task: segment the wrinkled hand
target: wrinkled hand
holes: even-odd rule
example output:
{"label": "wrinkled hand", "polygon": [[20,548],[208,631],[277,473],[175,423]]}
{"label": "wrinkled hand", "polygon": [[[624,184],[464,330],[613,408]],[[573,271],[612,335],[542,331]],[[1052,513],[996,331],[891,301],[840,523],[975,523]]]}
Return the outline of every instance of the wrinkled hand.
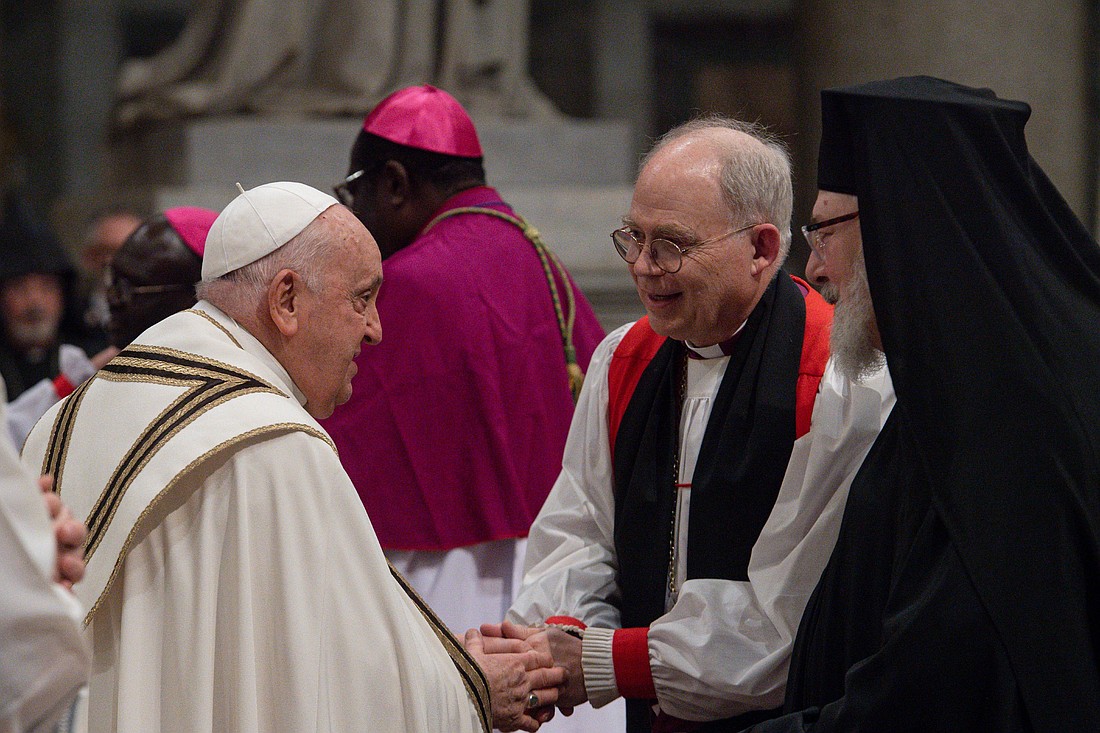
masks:
{"label": "wrinkled hand", "polygon": [[41,476],[38,482],[43,494],[52,524],[57,545],[57,560],[53,580],[70,590],[72,586],[83,578],[85,571],[83,544],[87,533],[85,525],[74,517],[68,507],[64,505],[59,496],[52,491],[53,479],[49,476]]}
{"label": "wrinkled hand", "polygon": [[550,641],[545,627],[520,625],[507,621],[500,624],[481,624],[480,629],[487,652],[523,650],[529,647],[551,655]]}
{"label": "wrinkled hand", "polygon": [[524,640],[537,649],[547,651],[551,654],[554,664],[565,669],[567,676],[566,682],[559,695],[557,703],[563,714],[570,715],[575,707],[588,701],[581,661],[582,641],[558,628],[551,627],[543,630],[522,626],[506,621],[498,625],[483,625],[480,630],[487,636],[500,636],[505,639]]}
{"label": "wrinkled hand", "polygon": [[[531,648],[552,658],[548,636],[543,628],[521,626],[505,622],[510,627],[511,637],[505,637],[502,624],[482,624],[481,629],[484,648],[487,653],[521,653]],[[539,694],[540,704],[536,707],[537,713],[530,713],[544,723],[553,717],[554,706],[549,699]],[[567,715],[572,714],[572,707],[562,711]],[[559,697],[564,685],[556,690]]]}
{"label": "wrinkled hand", "polygon": [[[470,629],[465,635],[464,646],[482,668],[489,682],[493,709],[493,726],[503,731],[523,730],[533,732],[552,717],[554,705],[558,698],[558,687],[565,682],[566,674],[562,668],[553,666],[553,658],[548,651],[536,649],[521,639],[485,639],[477,629]],[[532,692],[538,697],[539,705],[529,710],[528,703]]]}

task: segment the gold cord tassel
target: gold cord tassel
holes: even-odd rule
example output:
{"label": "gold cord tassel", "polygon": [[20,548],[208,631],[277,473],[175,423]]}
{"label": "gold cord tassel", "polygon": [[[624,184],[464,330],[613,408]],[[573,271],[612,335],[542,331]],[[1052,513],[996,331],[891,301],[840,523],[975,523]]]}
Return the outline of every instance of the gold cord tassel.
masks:
{"label": "gold cord tassel", "polygon": [[578,400],[583,384],[585,376],[579,365],[575,362],[567,364],[567,370],[569,378],[569,384],[574,403]]}

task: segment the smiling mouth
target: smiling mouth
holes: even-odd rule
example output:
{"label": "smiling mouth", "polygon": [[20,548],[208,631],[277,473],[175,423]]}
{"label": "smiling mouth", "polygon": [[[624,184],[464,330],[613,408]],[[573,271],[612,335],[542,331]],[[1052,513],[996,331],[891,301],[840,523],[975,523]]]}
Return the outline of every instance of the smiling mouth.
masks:
{"label": "smiling mouth", "polygon": [[663,294],[647,292],[643,292],[642,297],[644,302],[656,305],[666,304],[675,300],[681,297],[682,293],[679,292],[667,294]]}

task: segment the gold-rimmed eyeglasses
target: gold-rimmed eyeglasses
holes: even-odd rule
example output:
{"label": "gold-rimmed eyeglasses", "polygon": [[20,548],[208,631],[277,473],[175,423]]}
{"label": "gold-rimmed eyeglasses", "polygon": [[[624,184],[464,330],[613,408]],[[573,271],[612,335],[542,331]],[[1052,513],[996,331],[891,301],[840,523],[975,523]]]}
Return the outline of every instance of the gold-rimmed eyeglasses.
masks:
{"label": "gold-rimmed eyeglasses", "polygon": [[[708,239],[690,243],[682,246],[663,238],[656,238],[649,241],[650,256],[656,266],[664,272],[670,274],[678,272],[682,268],[684,254],[694,247],[715,242],[759,225],[759,223],[752,223]],[[645,244],[637,238],[629,225],[613,231],[610,235],[617,253],[629,264],[634,264],[639,258]]]}
{"label": "gold-rimmed eyeglasses", "polygon": [[832,232],[823,232],[822,229],[849,221],[855,219],[859,216],[859,210],[853,212],[821,221],[812,223],[801,227],[801,231],[812,250],[816,251],[819,256],[824,258],[825,254],[826,238]]}

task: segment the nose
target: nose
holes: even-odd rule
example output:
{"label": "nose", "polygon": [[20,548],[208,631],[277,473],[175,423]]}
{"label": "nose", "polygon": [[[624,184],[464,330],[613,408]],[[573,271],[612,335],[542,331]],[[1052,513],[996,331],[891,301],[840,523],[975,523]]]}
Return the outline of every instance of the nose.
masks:
{"label": "nose", "polygon": [[373,304],[367,310],[365,314],[365,321],[364,342],[370,345],[377,345],[382,339],[382,329],[380,319],[376,308]]}
{"label": "nose", "polygon": [[642,246],[637,260],[630,266],[633,274],[651,277],[655,277],[665,274],[665,271],[658,267],[653,259],[651,246],[646,245]]}
{"label": "nose", "polygon": [[816,249],[811,248],[810,255],[805,270],[807,279],[817,285],[824,285],[830,281],[825,271],[825,263],[821,256]]}

